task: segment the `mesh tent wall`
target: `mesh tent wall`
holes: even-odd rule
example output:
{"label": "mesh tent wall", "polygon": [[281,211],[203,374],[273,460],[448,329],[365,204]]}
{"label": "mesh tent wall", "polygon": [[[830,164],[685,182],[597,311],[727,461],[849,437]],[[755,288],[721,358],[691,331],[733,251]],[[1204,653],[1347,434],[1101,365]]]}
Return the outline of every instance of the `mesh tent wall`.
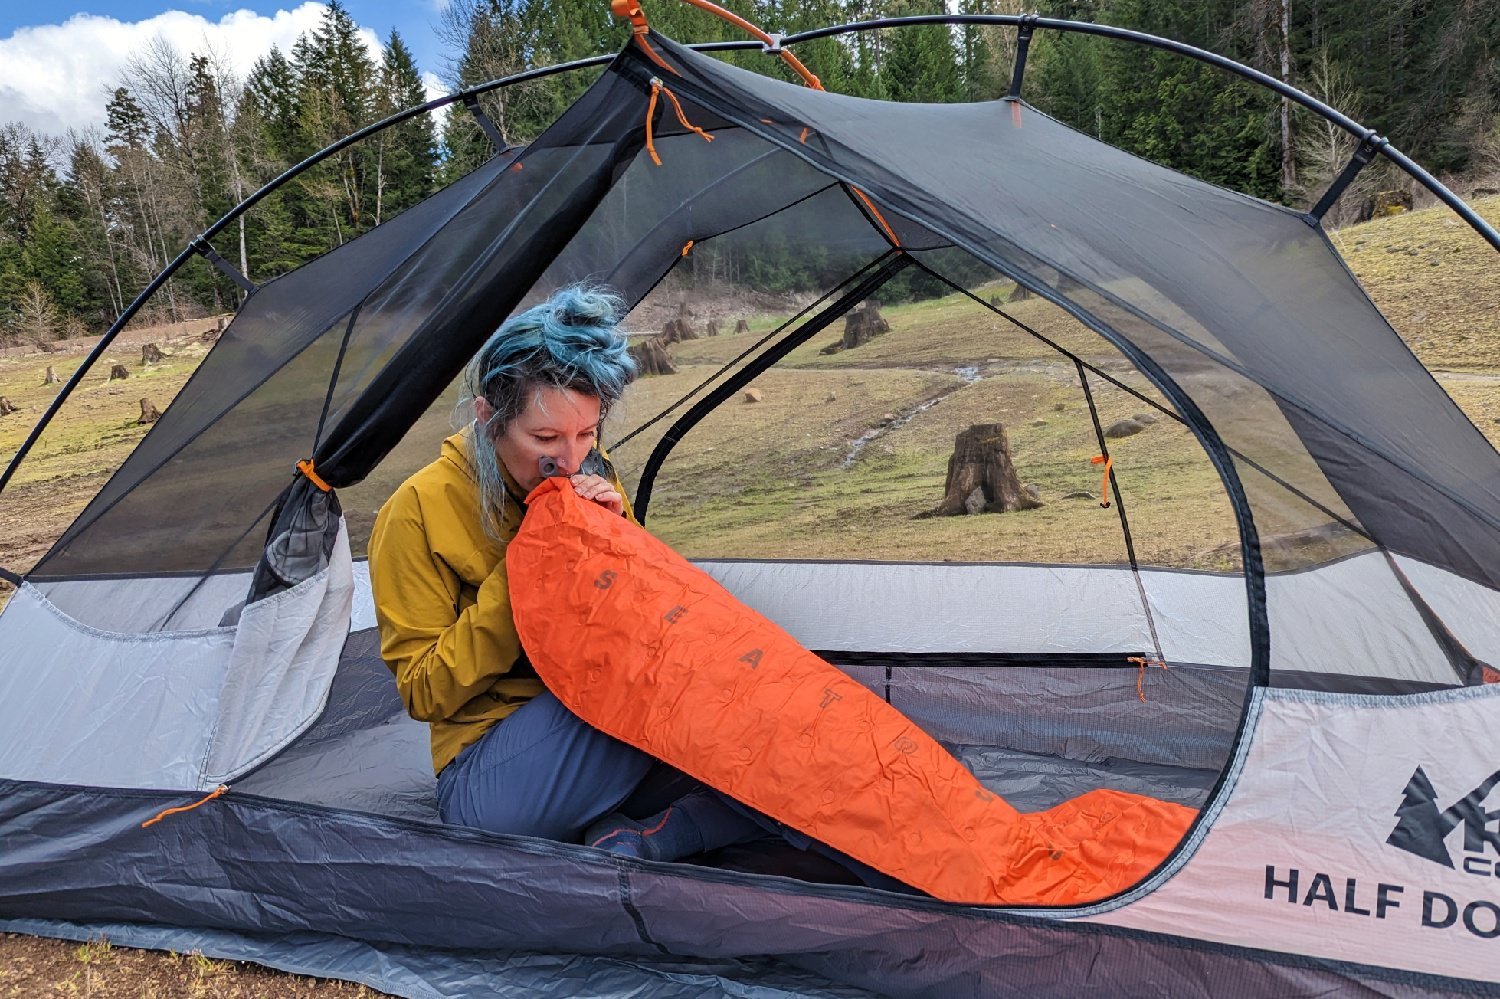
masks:
{"label": "mesh tent wall", "polygon": [[[570,980],[672,994],[712,982],[750,994],[1021,994],[1073,990],[1082,978],[1116,992],[1199,991],[1231,974],[1250,992],[1313,993],[1335,985],[1464,992],[1494,988],[1496,842],[1489,813],[1497,707],[1488,664],[1500,660],[1500,459],[1369,302],[1311,217],[1185,178],[1077,134],[1016,100],[970,105],[893,105],[804,90],[734,69],[653,35],[687,119],[715,141],[661,118],[648,158],[642,122],[657,66],[633,46],[534,144],[505,152],[424,203],[299,270],[258,287],[160,421],[26,579],[0,619],[0,780],[0,913],[15,929],[66,936],[104,925],[147,946],[206,939],[222,951],[416,994],[463,994],[467,974],[495,974],[517,992]],[[1186,571],[1127,553],[1111,565],[859,558],[814,559],[720,552],[699,562],[729,588],[953,745],[989,785],[1038,807],[1079,786],[1140,787],[1202,807],[1188,840],[1141,886],[1077,910],[1000,911],[714,868],[630,862],[581,848],[436,824],[425,729],[405,717],[377,651],[355,499],[374,498],[431,456],[444,391],[486,333],[519,304],[575,278],[606,279],[634,303],[670,292],[689,244],[745,255],[801,232],[835,263],[805,307],[716,366],[702,389],[614,450],[644,509],[666,510],[681,455],[750,381],[811,370],[801,355],[860,302],[919,272],[988,316],[981,277],[1024,286],[1114,352],[1122,369],[1053,341],[1082,393],[1119,390],[1188,436],[1221,486],[1236,536],[1233,572]],[[189,814],[141,828],[160,808],[225,782],[233,790]],[[346,516],[291,468],[306,456],[343,497]],[[1133,656],[1170,663],[1139,703]],[[296,550],[305,564],[267,584],[267,538],[276,559]],[[1118,507],[1137,508],[1125,469],[1109,487]],[[168,503],[181,513],[168,528],[146,515]],[[576,953],[566,970],[539,957]]]}

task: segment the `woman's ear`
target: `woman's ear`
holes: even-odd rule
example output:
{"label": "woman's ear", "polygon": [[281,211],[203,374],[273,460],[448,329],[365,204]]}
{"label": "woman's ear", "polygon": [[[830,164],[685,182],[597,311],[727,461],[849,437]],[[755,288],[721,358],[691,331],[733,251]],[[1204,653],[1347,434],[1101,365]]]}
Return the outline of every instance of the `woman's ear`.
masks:
{"label": "woman's ear", "polygon": [[487,427],[490,421],[495,415],[494,407],[489,404],[482,396],[474,397],[473,403],[475,418],[482,427]]}

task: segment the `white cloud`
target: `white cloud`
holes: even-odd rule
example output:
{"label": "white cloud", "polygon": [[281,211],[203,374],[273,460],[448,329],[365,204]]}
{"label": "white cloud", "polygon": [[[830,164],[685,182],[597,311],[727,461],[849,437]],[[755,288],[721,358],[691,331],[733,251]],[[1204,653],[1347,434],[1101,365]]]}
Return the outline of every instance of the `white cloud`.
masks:
{"label": "white cloud", "polygon": [[[159,35],[184,55],[211,51],[227,59],[234,72],[243,77],[273,45],[288,53],[299,36],[316,28],[325,6],[310,1],[266,17],[244,9],[228,14],[215,22],[197,14],[173,10],[136,22],[80,13],[59,25],[24,27],[0,41],[0,121],[20,121],[43,134],[62,135],[69,129],[103,128],[108,95],[119,83],[128,60]],[[373,30],[361,29],[361,37],[378,62],[381,46]],[[431,94],[435,80],[425,81]]]}
{"label": "white cloud", "polygon": [[426,99],[430,101],[446,95],[451,91],[435,73],[429,71],[421,73],[421,78],[426,94]]}

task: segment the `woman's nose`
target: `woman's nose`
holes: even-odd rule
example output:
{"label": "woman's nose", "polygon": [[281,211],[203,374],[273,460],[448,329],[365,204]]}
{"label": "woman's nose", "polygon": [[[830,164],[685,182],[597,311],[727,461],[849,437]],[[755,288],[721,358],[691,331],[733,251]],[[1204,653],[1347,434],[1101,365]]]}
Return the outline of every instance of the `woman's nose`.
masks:
{"label": "woman's nose", "polygon": [[591,444],[584,443],[570,445],[565,448],[565,453],[559,455],[557,459],[560,465],[565,466],[566,473],[570,476],[578,473],[591,448]]}

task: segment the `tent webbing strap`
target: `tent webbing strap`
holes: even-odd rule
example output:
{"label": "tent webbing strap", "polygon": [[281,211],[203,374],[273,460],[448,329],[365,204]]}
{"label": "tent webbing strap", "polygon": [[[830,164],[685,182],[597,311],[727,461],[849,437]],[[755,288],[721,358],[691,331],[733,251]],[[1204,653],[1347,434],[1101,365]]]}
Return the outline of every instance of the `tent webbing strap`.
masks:
{"label": "tent webbing strap", "polygon": [[1341,173],[1329,186],[1309,214],[1310,218],[1319,222],[1361,171],[1369,164],[1380,149],[1387,145],[1387,140],[1371,130],[1366,133]]}
{"label": "tent webbing strap", "polygon": [[1135,582],[1158,663],[1166,662],[1138,562],[1123,498],[1109,455],[1107,441],[1088,379],[1087,373],[1081,361],[1074,361],[1089,410],[1101,456],[1104,460],[1105,473],[1119,518],[1132,576]]}
{"label": "tent webbing strap", "polygon": [[476,120],[498,153],[506,149],[507,145],[498,128],[479,105],[477,93],[466,93],[462,100],[466,109]]}
{"label": "tent webbing strap", "polygon": [[244,275],[217,252],[205,237],[201,235],[192,240],[190,248],[203,257],[217,269],[227,276],[248,295],[257,291],[259,287]]}
{"label": "tent webbing strap", "polygon": [[13,585],[19,587],[24,581],[21,576],[0,565],[0,579]]}
{"label": "tent webbing strap", "polygon": [[909,254],[889,251],[859,272],[867,276],[850,287],[835,301],[733,375],[676,421],[659,440],[643,468],[633,507],[639,522],[645,523],[655,476],[671,451],[688,431],[735,392],[745,386],[795,348],[813,337],[869,296],[911,263]]}
{"label": "tent webbing strap", "polygon": [[1022,16],[1017,35],[1017,44],[1013,67],[1013,71],[1007,98],[1013,100],[1018,99],[1020,95],[1030,44],[1035,28],[1038,14],[1027,14]]}

